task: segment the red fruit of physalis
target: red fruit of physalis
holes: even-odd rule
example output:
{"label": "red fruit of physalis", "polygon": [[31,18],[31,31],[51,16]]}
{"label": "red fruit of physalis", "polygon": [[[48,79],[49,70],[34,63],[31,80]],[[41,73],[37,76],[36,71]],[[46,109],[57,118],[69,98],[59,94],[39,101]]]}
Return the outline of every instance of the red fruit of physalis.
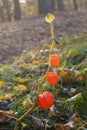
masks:
{"label": "red fruit of physalis", "polygon": [[57,67],[61,66],[60,65],[60,59],[58,55],[57,54],[53,54],[52,56],[51,54],[50,63],[51,65]]}
{"label": "red fruit of physalis", "polygon": [[38,102],[37,100],[38,106],[41,108],[45,108],[43,109],[49,108],[53,105],[54,101],[54,95],[50,92],[46,91],[48,92],[44,92],[38,96]]}
{"label": "red fruit of physalis", "polygon": [[53,72],[49,72],[46,77],[46,79],[50,85],[54,86],[58,81],[58,75],[56,71],[51,71]]}

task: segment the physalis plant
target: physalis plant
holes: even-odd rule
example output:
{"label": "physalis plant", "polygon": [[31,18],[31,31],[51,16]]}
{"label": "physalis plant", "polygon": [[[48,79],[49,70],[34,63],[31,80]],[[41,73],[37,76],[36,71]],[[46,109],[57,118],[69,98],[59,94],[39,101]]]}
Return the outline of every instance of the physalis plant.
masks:
{"label": "physalis plant", "polygon": [[[38,85],[36,93],[36,97],[33,98],[33,102],[32,103],[25,113],[20,117],[16,120],[16,124],[15,125],[14,130],[18,130],[18,126],[20,121],[24,119],[26,115],[27,116],[31,111],[33,111],[36,105],[40,108],[45,109],[49,108],[53,105],[54,101],[54,94],[52,92],[48,91],[43,92],[42,86],[41,86],[45,80],[46,81],[52,86],[53,90],[54,88],[54,87],[57,83],[59,78],[57,73],[55,68],[55,71],[54,69],[55,67],[59,67],[60,65],[60,59],[58,55],[56,54],[54,54],[55,41],[55,37],[54,32],[53,22],[55,18],[54,15],[49,13],[45,18],[45,21],[50,24],[50,28],[51,34],[52,42],[50,46],[49,55],[48,67],[46,72],[40,81],[39,83],[38,81]],[[26,105],[26,101],[28,100],[26,97],[26,100],[24,100],[23,104]],[[24,87],[23,85],[23,89],[25,89]]]}

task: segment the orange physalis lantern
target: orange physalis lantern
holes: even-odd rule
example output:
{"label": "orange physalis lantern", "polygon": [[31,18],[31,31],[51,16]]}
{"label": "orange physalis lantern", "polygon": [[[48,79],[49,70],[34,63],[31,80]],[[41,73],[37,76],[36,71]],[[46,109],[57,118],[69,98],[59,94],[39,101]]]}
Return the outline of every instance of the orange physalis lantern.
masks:
{"label": "orange physalis lantern", "polygon": [[38,96],[38,102],[37,102],[39,107],[41,108],[45,108],[43,109],[48,108],[49,108],[53,105],[54,101],[54,95],[50,92],[46,91],[48,92],[44,92]]}
{"label": "orange physalis lantern", "polygon": [[53,72],[49,72],[46,77],[47,80],[49,84],[54,86],[58,81],[58,75],[56,71],[51,71]]}
{"label": "orange physalis lantern", "polygon": [[57,54],[53,54],[50,59],[50,63],[52,66],[59,67],[60,65],[60,59],[58,55]]}

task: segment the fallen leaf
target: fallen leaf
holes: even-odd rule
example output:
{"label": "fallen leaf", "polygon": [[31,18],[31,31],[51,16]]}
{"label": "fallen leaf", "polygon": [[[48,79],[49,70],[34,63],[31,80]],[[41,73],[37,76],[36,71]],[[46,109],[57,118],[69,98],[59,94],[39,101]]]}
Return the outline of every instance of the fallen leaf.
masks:
{"label": "fallen leaf", "polygon": [[60,77],[64,77],[68,75],[68,72],[64,70],[62,70],[59,75]]}
{"label": "fallen leaf", "polygon": [[84,80],[84,76],[83,75],[79,75],[76,79],[78,81],[83,81]]}
{"label": "fallen leaf", "polygon": [[59,124],[55,124],[55,126],[54,124],[55,130],[64,130],[63,125]]}
{"label": "fallen leaf", "polygon": [[20,91],[26,91],[27,89],[27,87],[25,85],[21,84],[17,86],[15,86],[15,90]]}
{"label": "fallen leaf", "polygon": [[76,117],[75,116],[73,120],[74,122],[75,123],[81,123],[81,118]]}
{"label": "fallen leaf", "polygon": [[1,111],[0,109],[0,122],[4,122],[3,123],[10,121],[11,117],[10,117],[11,115],[12,117],[13,111]]}
{"label": "fallen leaf", "polygon": [[25,81],[25,80],[19,77],[15,78],[13,80],[20,83],[24,83]]}
{"label": "fallen leaf", "polygon": [[0,88],[2,88],[4,84],[4,81],[1,80],[0,83]]}
{"label": "fallen leaf", "polygon": [[68,123],[63,125],[61,124],[55,124],[54,126],[56,130],[71,130],[74,126],[73,125],[73,121],[72,121],[68,122]]}
{"label": "fallen leaf", "polygon": [[4,95],[0,95],[0,100],[10,99],[12,96],[12,94],[11,93]]}
{"label": "fallen leaf", "polygon": [[32,64],[37,65],[41,64],[40,63],[40,61],[38,60],[34,60],[33,59]]}
{"label": "fallen leaf", "polygon": [[73,125],[74,123],[75,122],[71,121],[64,125],[64,128],[67,128],[64,130],[69,130],[75,126]]}
{"label": "fallen leaf", "polygon": [[44,125],[41,119],[40,119],[36,117],[32,116],[32,119],[35,124],[40,127],[44,127]]}

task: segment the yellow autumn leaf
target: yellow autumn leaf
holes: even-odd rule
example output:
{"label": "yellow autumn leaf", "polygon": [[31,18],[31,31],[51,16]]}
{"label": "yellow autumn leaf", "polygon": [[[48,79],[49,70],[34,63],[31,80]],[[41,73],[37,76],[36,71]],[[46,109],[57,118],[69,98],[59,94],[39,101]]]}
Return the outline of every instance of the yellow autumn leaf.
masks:
{"label": "yellow autumn leaf", "polygon": [[40,61],[38,60],[34,60],[33,59],[32,64],[37,65],[41,64],[40,63]]}
{"label": "yellow autumn leaf", "polygon": [[84,80],[84,76],[83,75],[79,75],[76,79],[78,81],[83,81]]}
{"label": "yellow autumn leaf", "polygon": [[25,80],[19,77],[15,78],[13,80],[20,83],[24,83],[25,81]]}
{"label": "yellow autumn leaf", "polygon": [[15,86],[15,89],[18,91],[23,90],[21,91],[26,91],[27,89],[27,87],[26,86],[21,84],[22,85]]}
{"label": "yellow autumn leaf", "polygon": [[2,88],[4,84],[4,81],[1,80],[0,83],[0,88]]}
{"label": "yellow autumn leaf", "polygon": [[74,123],[81,123],[81,118],[76,117],[72,120],[74,120]]}
{"label": "yellow autumn leaf", "polygon": [[64,77],[68,74],[68,72],[63,70],[62,70],[59,75],[59,76]]}
{"label": "yellow autumn leaf", "polygon": [[22,64],[20,67],[25,70],[29,70],[30,68],[31,67],[27,64]]}
{"label": "yellow autumn leaf", "polygon": [[29,105],[29,98],[28,97],[24,99],[22,103],[22,104],[24,107],[28,107]]}
{"label": "yellow autumn leaf", "polygon": [[52,23],[53,22],[55,18],[53,14],[50,13],[49,12],[45,18],[45,21],[48,23]]}
{"label": "yellow autumn leaf", "polygon": [[10,94],[2,95],[0,95],[0,100],[3,100],[10,99],[12,96],[11,92]]}
{"label": "yellow autumn leaf", "polygon": [[9,99],[5,96],[0,95],[0,100],[2,100]]}

